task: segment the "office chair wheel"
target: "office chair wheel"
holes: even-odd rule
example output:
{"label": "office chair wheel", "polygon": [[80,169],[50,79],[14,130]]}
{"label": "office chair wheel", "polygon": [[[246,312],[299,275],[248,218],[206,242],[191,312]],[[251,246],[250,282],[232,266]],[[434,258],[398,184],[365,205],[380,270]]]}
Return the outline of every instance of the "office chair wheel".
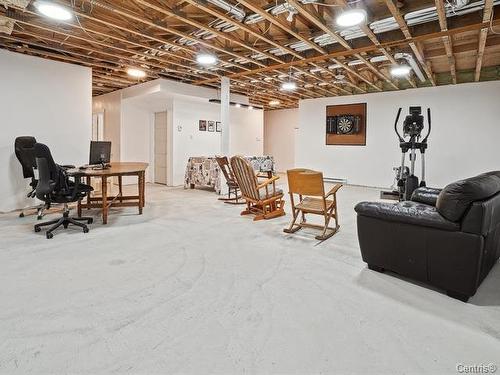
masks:
{"label": "office chair wheel", "polygon": [[52,239],[54,235],[52,234],[54,233],[48,232],[46,234],[46,238],[48,239]]}
{"label": "office chair wheel", "polygon": [[67,229],[69,224],[70,223],[64,223],[63,225],[64,229]]}
{"label": "office chair wheel", "polygon": [[89,231],[90,230],[86,227],[83,228],[83,233],[88,233]]}
{"label": "office chair wheel", "polygon": [[41,230],[41,228],[37,227],[35,227],[34,230],[36,232],[40,232]]}
{"label": "office chair wheel", "polygon": [[88,224],[92,224],[93,222],[93,218],[89,218],[87,221]]}
{"label": "office chair wheel", "polygon": [[21,212],[19,215],[20,218],[23,218],[25,216],[24,213],[25,212]]}

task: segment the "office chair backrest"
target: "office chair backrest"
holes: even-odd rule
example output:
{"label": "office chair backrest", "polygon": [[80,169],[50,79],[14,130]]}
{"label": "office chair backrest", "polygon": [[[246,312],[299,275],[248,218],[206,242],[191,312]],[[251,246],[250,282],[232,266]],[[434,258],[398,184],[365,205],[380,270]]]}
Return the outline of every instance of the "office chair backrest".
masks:
{"label": "office chair backrest", "polygon": [[46,201],[48,199],[48,195],[60,186],[60,178],[61,168],[57,166],[53,159],[49,148],[45,145],[37,142],[34,147],[34,153],[38,171],[38,183],[36,187],[36,195],[38,199]]}
{"label": "office chair backrest", "polygon": [[34,168],[36,168],[36,162],[34,154],[34,147],[36,143],[36,139],[31,136],[20,136],[15,139],[15,154],[19,161],[21,165],[23,170],[23,174],[24,178],[34,178]]}

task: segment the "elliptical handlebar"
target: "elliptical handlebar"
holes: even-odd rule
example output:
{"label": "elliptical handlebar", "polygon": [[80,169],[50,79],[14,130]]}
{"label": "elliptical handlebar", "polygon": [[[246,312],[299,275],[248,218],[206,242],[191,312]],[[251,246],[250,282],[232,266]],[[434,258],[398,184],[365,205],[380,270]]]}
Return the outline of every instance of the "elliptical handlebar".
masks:
{"label": "elliptical handlebar", "polygon": [[404,142],[404,139],[400,134],[398,130],[398,124],[401,112],[402,112],[402,108],[399,108],[395,122],[394,127],[396,133],[398,137],[400,142]]}
{"label": "elliptical handlebar", "polygon": [[428,124],[428,132],[424,139],[423,138],[422,143],[427,143],[427,140],[431,132],[431,112],[430,108],[427,108]]}

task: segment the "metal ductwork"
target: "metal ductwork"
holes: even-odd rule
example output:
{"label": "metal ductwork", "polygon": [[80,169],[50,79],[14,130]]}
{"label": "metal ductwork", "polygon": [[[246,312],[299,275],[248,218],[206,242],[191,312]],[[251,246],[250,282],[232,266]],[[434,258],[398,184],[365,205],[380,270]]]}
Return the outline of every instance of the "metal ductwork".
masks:
{"label": "metal ductwork", "polygon": [[412,54],[406,53],[396,53],[394,56],[395,59],[403,59],[407,61],[407,62],[411,67],[421,82],[425,82],[427,80],[426,79],[421,70],[418,64],[415,60]]}
{"label": "metal ductwork", "polygon": [[242,10],[227,2],[223,0],[207,0],[207,2],[219,7],[229,13],[241,22],[244,19],[246,15],[245,11]]}

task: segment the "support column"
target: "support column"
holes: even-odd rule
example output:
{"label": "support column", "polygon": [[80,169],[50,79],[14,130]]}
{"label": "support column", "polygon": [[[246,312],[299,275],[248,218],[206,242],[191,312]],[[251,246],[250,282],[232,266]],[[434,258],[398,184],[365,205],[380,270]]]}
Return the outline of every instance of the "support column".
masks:
{"label": "support column", "polygon": [[230,79],[227,77],[222,77],[221,80],[221,118],[222,131],[221,136],[221,154],[229,157],[230,149],[230,85]]}

